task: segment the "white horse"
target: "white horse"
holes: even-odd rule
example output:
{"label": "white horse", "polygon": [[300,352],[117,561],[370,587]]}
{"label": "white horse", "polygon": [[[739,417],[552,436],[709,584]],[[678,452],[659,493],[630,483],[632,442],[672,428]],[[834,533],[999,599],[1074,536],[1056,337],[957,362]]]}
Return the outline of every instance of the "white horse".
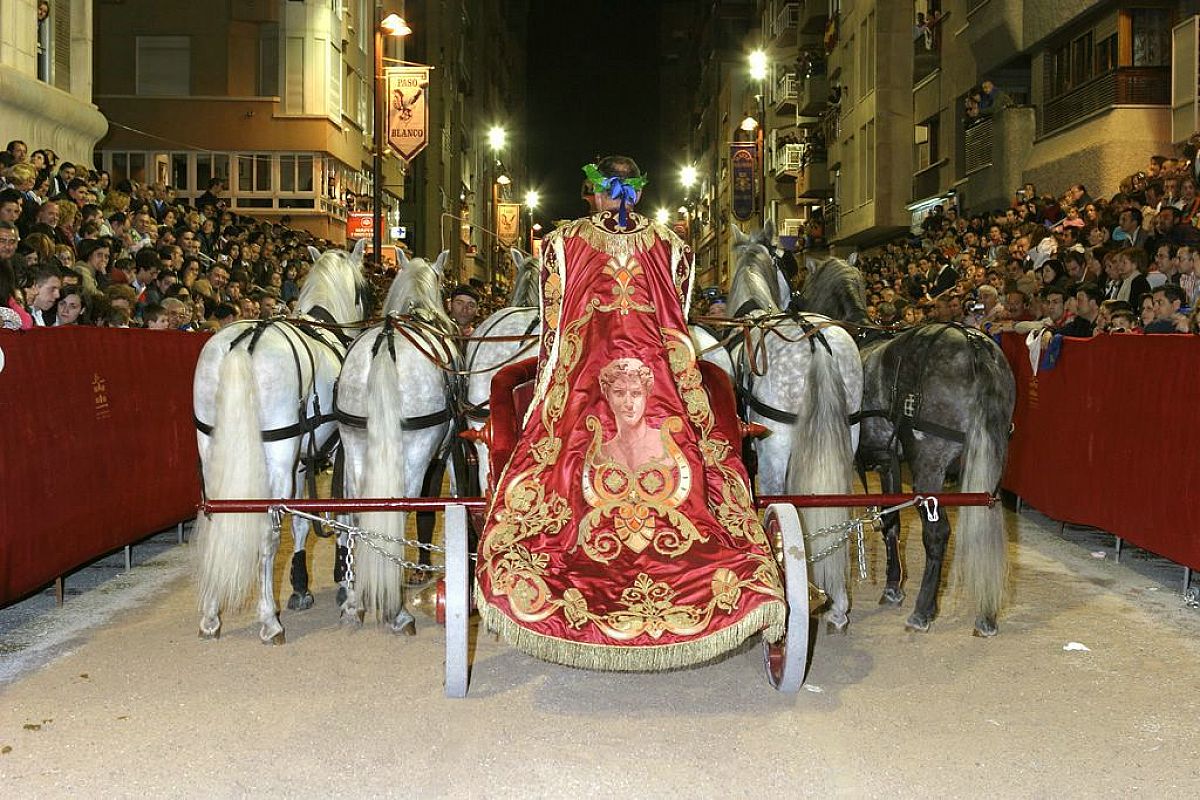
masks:
{"label": "white horse", "polygon": [[[515,268],[515,277],[507,307],[498,310],[477,326],[465,351],[465,371],[467,375],[467,417],[469,426],[477,430],[483,428],[489,417],[489,398],[492,378],[503,366],[537,355],[541,330],[539,299],[540,261],[514,248],[510,252]],[[716,364],[733,378],[733,364],[729,353],[710,332],[697,325],[690,325],[689,329],[699,358]],[[487,488],[490,470],[487,447],[483,442],[476,442],[481,487]]]}
{"label": "white horse", "polygon": [[[338,383],[336,407],[346,460],[345,485],[347,497],[420,497],[425,471],[446,442],[450,427],[446,366],[456,365],[458,354],[451,334],[457,331],[441,304],[440,285],[447,252],[442,252],[434,263],[418,258],[410,260],[401,255],[401,268],[384,303],[385,322],[362,333],[348,351]],[[405,557],[405,547],[396,541],[367,539],[354,546],[355,591],[339,590],[344,620],[357,621],[367,609],[389,621],[396,632],[415,633],[415,619],[405,606],[403,570],[397,562]],[[362,529],[396,539],[404,537],[407,514],[390,512],[369,512],[358,515]]]}
{"label": "white horse", "polygon": [[[332,331],[311,323],[352,323],[363,319],[366,282],[362,275],[362,241],[351,255],[337,249],[317,254],[298,298],[298,317],[233,323],[212,337],[201,351],[194,376],[194,410],[205,491],[209,498],[290,498],[302,493],[302,453],[305,470],[315,470],[315,458],[330,442],[337,428],[332,415],[334,386],[346,348]],[[200,518],[198,531],[200,635],[210,639],[220,635],[220,609],[239,606],[246,600],[256,576],[259,584],[258,615],[262,642],[283,644],[284,635],[274,597],[273,572],[281,531],[264,513],[252,514],[220,514]],[[298,518],[293,521],[293,581],[297,578],[296,562],[303,566],[309,523]],[[302,610],[313,605],[305,567],[302,582],[296,585],[288,607]]]}
{"label": "white horse", "polygon": [[[849,425],[849,416],[861,408],[863,369],[853,337],[826,317],[805,313],[782,315],[788,296],[781,288],[780,272],[772,256],[771,225],[752,237],[735,230],[735,266],[728,306],[762,323],[752,331],[750,353],[740,343],[735,350],[739,390],[747,405],[747,420],[764,425],[771,434],[755,443],[758,466],[757,487],[760,494],[842,494],[852,492],[853,458],[858,442],[858,424]],[[828,593],[832,604],[825,617],[832,628],[841,631],[848,623],[849,598],[846,586],[848,543],[812,564],[814,582]],[[809,553],[822,553],[837,541],[837,535],[815,535],[821,530],[851,517],[849,508],[801,509]]]}

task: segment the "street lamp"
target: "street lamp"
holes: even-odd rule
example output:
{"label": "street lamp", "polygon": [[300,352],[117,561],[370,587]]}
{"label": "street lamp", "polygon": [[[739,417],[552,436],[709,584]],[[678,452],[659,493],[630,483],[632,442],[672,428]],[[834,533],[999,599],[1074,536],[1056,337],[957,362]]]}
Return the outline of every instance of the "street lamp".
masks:
{"label": "street lamp", "polygon": [[525,199],[525,204],[528,211],[530,229],[529,240],[529,248],[531,255],[534,251],[534,247],[533,242],[535,231],[541,228],[534,223],[534,210],[537,206],[540,199],[540,195],[538,191],[531,189],[526,192]]}
{"label": "street lamp", "polygon": [[698,173],[695,165],[685,165],[681,170],[680,178],[682,186],[689,191],[696,183],[698,179]]}
{"label": "street lamp", "polygon": [[490,128],[487,135],[490,148],[496,153],[503,148],[506,141],[506,130],[502,127],[497,125]]}
{"label": "street lamp", "polygon": [[[386,113],[383,56],[385,35],[400,38],[411,34],[412,30],[401,16],[391,13],[379,20],[376,26],[373,39],[374,73],[374,100],[373,163],[372,167],[373,187],[373,219],[372,246],[377,265],[382,265],[382,213],[383,191],[382,162],[383,150],[385,146],[384,119]],[[377,19],[381,9],[377,3],[376,8]]]}
{"label": "street lamp", "polygon": [[[748,57],[750,78],[759,83],[758,99],[759,111],[758,126],[758,150],[760,166],[759,203],[762,217],[762,224],[765,228],[767,216],[766,201],[766,165],[767,121],[765,102],[766,82],[769,71],[769,61],[767,53],[760,48],[751,52]],[[755,130],[754,126],[746,128],[748,120],[743,120],[742,129],[748,131]]]}
{"label": "street lamp", "polygon": [[656,212],[655,216],[657,223],[665,225],[669,220],[670,212],[665,208],[659,208]]}

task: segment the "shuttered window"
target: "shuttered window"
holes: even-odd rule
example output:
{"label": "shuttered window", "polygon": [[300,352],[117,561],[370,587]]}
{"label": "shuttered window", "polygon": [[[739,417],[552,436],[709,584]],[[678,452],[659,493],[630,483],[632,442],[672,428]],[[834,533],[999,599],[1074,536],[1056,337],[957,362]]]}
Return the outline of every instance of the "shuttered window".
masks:
{"label": "shuttered window", "polygon": [[53,82],[54,87],[70,92],[71,86],[71,23],[70,0],[55,0],[52,8],[50,21],[52,28],[51,55]]}
{"label": "shuttered window", "polygon": [[190,36],[137,36],[136,41],[136,93],[140,96],[187,96],[191,94],[190,71]]}

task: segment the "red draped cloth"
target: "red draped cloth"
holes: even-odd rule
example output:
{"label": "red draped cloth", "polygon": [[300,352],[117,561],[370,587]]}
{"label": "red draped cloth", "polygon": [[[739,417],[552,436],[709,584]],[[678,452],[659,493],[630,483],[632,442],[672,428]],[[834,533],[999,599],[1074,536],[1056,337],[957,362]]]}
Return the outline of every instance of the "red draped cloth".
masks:
{"label": "red draped cloth", "polygon": [[786,613],[779,570],[754,509],[745,469],[730,443],[716,428],[685,321],[692,265],[691,252],[672,231],[633,213],[622,228],[614,212],[604,212],[566,225],[545,238],[542,284],[542,349],[534,396],[517,444],[491,499],[479,548],[477,601],[486,624],[517,648],[545,660],[594,669],[639,670],[668,669],[711,660],[761,630],[770,642],[782,636]]}

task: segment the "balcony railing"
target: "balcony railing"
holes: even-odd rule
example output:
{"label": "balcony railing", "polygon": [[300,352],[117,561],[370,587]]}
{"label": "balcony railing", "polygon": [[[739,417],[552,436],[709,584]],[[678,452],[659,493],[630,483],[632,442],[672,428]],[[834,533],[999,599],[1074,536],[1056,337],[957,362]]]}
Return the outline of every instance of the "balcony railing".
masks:
{"label": "balcony railing", "polygon": [[800,9],[800,2],[789,2],[782,5],[766,27],[769,33],[769,40],[774,44],[786,46],[794,43],[799,23]]}
{"label": "balcony railing", "polygon": [[1169,105],[1171,88],[1170,67],[1124,67],[1095,78],[1044,104],[1039,115],[1039,135],[1048,136],[1104,109],[1122,105]]}
{"label": "balcony railing", "polygon": [[992,165],[994,120],[991,116],[981,118],[964,131],[965,173],[968,174]]}
{"label": "balcony railing", "polygon": [[773,101],[778,110],[796,103],[800,81],[795,71],[781,74],[775,85]]}
{"label": "balcony railing", "polygon": [[830,187],[829,172],[824,163],[810,165],[798,174],[796,188],[796,197],[798,202],[806,202],[827,197],[830,193]]}
{"label": "balcony railing", "polygon": [[916,202],[933,196],[939,193],[939,168],[943,162],[938,162],[913,175],[912,201]]}
{"label": "balcony railing", "polygon": [[777,178],[797,173],[801,168],[804,149],[804,144],[786,144],[776,150],[774,156],[773,172]]}

